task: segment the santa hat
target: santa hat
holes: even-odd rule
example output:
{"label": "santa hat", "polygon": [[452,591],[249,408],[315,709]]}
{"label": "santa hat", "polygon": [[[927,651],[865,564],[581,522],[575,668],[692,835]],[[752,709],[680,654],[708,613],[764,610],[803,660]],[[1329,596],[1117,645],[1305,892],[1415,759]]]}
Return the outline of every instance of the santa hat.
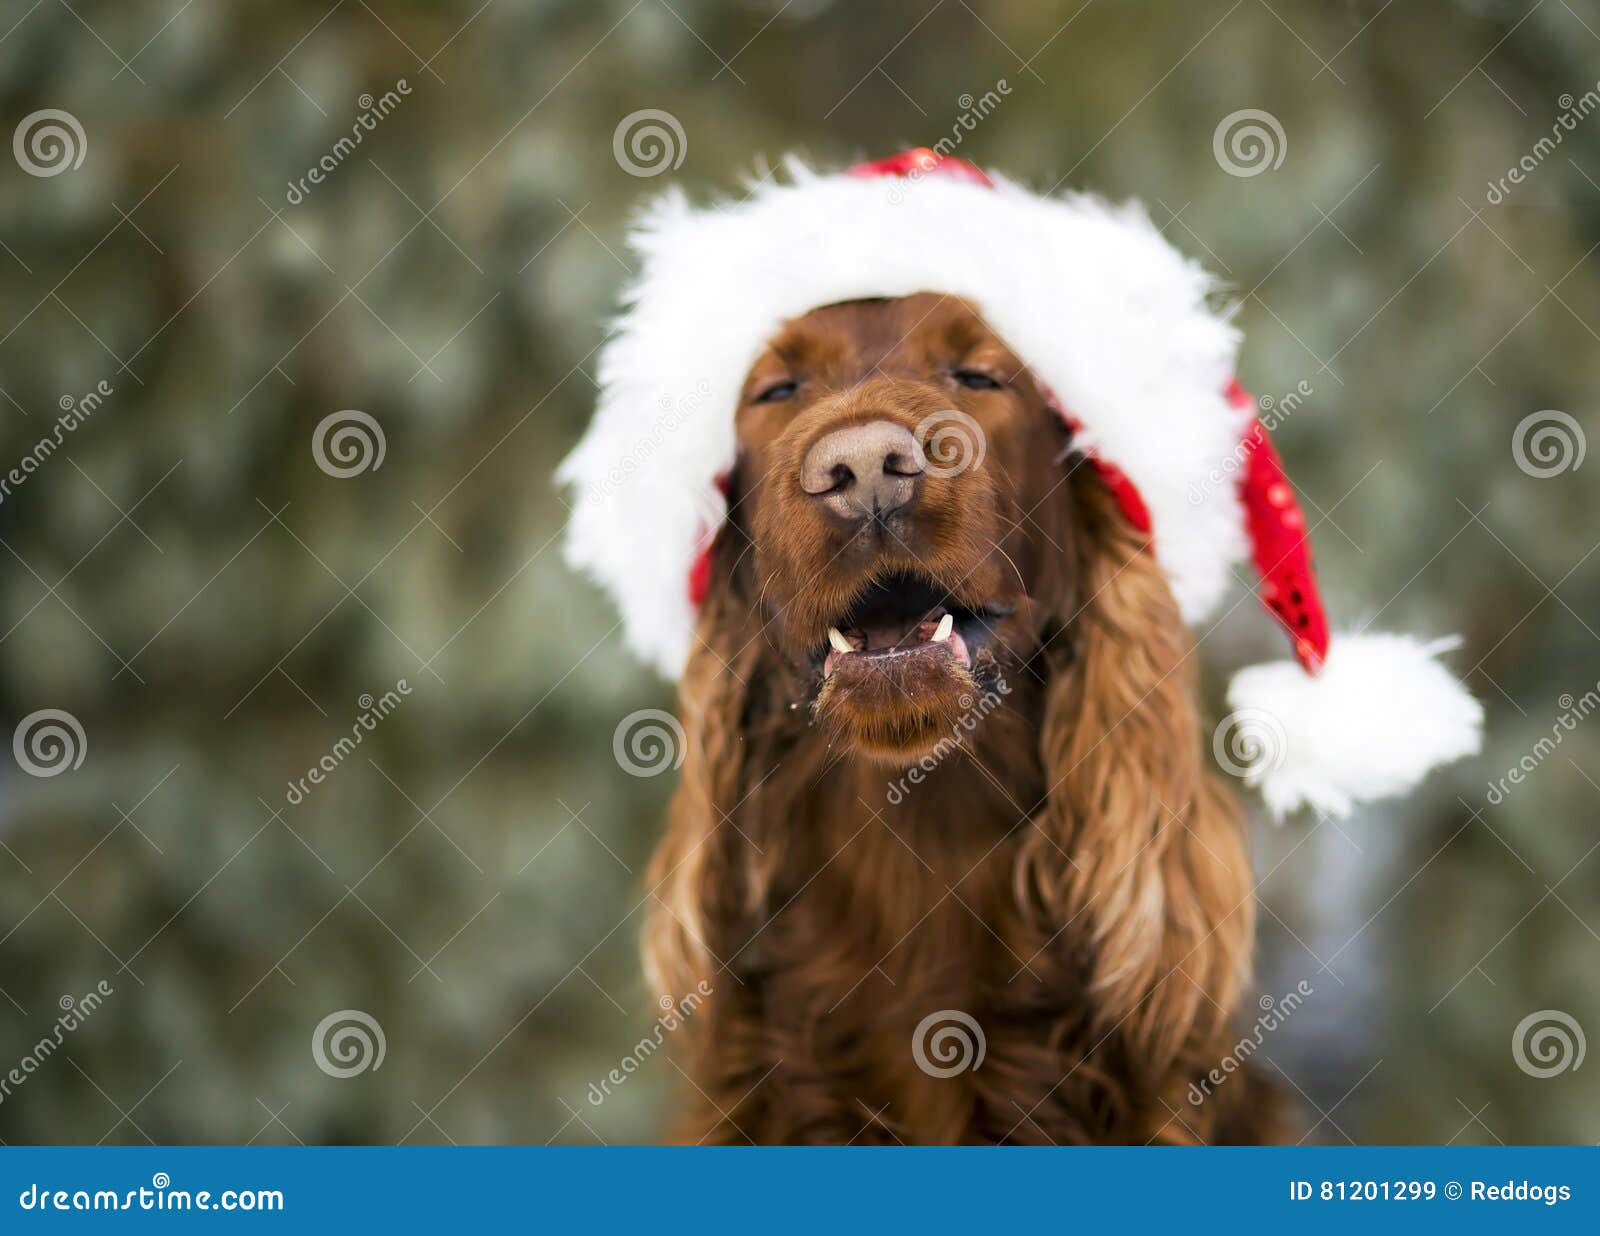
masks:
{"label": "santa hat", "polygon": [[1130,522],[1146,535],[1187,622],[1197,623],[1217,611],[1242,560],[1254,560],[1262,601],[1291,638],[1295,660],[1245,669],[1234,678],[1214,748],[1220,763],[1259,788],[1277,815],[1304,803],[1337,815],[1359,802],[1408,790],[1432,768],[1478,750],[1482,708],[1436,659],[1452,642],[1358,632],[1330,638],[1301,509],[1251,399],[1233,378],[1238,332],[1206,303],[1214,285],[1206,272],[1167,243],[1138,205],[1114,206],[1088,195],[1043,196],[959,160],[923,149],[829,175],[790,161],[785,179],[757,182],[741,200],[697,210],[674,188],[645,208],[629,237],[641,267],[599,360],[600,399],[592,425],[558,473],[575,490],[565,554],[609,591],[621,609],[627,644],[671,678],[680,674],[691,645],[694,613],[706,586],[709,544],[727,515],[721,484],[735,455],[734,411],[746,372],[782,323],[823,304],[939,291],[968,299],[1051,392],[1081,451],[1097,466]]}

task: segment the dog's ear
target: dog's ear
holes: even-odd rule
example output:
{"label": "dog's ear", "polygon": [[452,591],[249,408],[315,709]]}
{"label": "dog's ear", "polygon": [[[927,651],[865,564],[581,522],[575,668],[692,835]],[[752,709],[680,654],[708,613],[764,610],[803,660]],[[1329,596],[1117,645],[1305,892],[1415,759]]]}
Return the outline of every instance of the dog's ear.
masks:
{"label": "dog's ear", "polygon": [[1051,642],[1041,748],[1048,793],[1044,816],[1025,844],[1021,861],[1025,887],[1069,940],[1083,942],[1077,961],[1087,977],[1095,1038],[1116,1036],[1132,1067],[1153,1079],[1154,1095],[1181,1111],[1187,1079],[1214,1065],[1214,1044],[1225,1029],[1247,979],[1254,912],[1249,859],[1235,802],[1205,762],[1191,637],[1157,561],[1090,468],[1079,468],[1071,480],[1078,577],[1064,593],[1063,633]]}
{"label": "dog's ear", "polygon": [[657,995],[678,998],[716,971],[717,922],[740,911],[741,863],[728,847],[729,828],[718,825],[737,808],[742,792],[745,745],[742,732],[752,683],[761,680],[755,669],[765,642],[752,602],[734,578],[748,570],[748,556],[741,553],[745,538],[729,523],[711,548],[708,584],[697,615],[694,639],[678,691],[678,715],[686,745],[678,782],[669,807],[665,834],[654,854],[647,876],[650,900],[644,939],[647,974]]}

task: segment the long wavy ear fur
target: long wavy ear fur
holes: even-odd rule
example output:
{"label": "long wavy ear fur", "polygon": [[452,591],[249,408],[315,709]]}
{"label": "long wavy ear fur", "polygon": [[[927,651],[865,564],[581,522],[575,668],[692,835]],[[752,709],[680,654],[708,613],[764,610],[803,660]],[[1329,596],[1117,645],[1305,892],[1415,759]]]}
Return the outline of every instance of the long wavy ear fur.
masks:
{"label": "long wavy ear fur", "polygon": [[745,1062],[752,1058],[748,1030],[759,1024],[748,1005],[754,994],[730,968],[751,937],[756,895],[748,841],[730,823],[747,793],[751,711],[772,711],[752,695],[773,689],[759,668],[767,643],[754,607],[742,539],[729,528],[713,547],[712,586],[698,616],[695,638],[679,688],[679,718],[685,737],[685,756],[667,815],[666,828],[645,875],[649,900],[642,940],[647,978],[658,999],[677,1001],[695,990],[711,993],[674,1034],[674,1051],[683,1051],[693,1084],[681,1088],[673,1139],[688,1143],[733,1140],[732,1113],[749,1094],[755,1077],[745,1077]]}
{"label": "long wavy ear fur", "polygon": [[[686,746],[679,782],[670,804],[665,834],[646,873],[651,900],[643,939],[647,976],[657,995],[678,998],[704,979],[715,984],[715,974],[727,952],[717,948],[718,927],[748,914],[742,860],[727,848],[730,829],[717,827],[718,820],[735,809],[742,794],[744,746],[742,732],[752,671],[764,641],[749,604],[725,581],[712,589],[698,618],[696,640],[679,686],[679,708]],[[729,547],[719,543],[716,553],[720,557]]]}
{"label": "long wavy ear fur", "polygon": [[1205,762],[1191,637],[1155,559],[1119,514],[1102,486],[1084,469],[1072,481],[1078,511],[1080,572],[1075,612],[1062,615],[1066,631],[1053,642],[1041,748],[1049,794],[1046,811],[1019,858],[1024,885],[1077,945],[1093,1012],[1092,1037],[1124,1052],[1129,1074],[1150,1079],[1150,1092],[1140,1096],[1168,1138],[1209,1137],[1216,1112],[1193,1113],[1182,1097],[1191,1079],[1215,1065],[1248,973],[1254,918],[1250,863],[1237,806]]}

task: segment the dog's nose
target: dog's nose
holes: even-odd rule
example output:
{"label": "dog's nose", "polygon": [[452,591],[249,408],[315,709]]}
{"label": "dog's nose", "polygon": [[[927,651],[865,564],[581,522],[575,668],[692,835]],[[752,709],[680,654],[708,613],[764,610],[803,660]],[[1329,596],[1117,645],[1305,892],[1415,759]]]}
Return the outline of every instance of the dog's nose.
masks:
{"label": "dog's nose", "polygon": [[801,487],[833,514],[856,522],[874,516],[881,518],[911,505],[918,495],[922,470],[921,451],[913,434],[904,427],[886,419],[853,425],[826,434],[813,444],[801,464]]}

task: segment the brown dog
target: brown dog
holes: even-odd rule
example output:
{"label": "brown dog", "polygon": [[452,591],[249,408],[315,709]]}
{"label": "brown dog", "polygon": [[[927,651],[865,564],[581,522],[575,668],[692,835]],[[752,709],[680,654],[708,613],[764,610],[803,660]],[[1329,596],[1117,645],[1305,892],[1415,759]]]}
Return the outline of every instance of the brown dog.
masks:
{"label": "brown dog", "polygon": [[680,695],[689,749],[666,836],[654,858],[647,957],[658,991],[682,994],[705,982],[716,994],[678,1031],[690,1084],[678,1133],[689,1142],[1255,1142],[1275,1135],[1271,1094],[1247,1068],[1195,1105],[1190,1086],[1224,1060],[1248,970],[1253,931],[1252,872],[1235,805],[1205,764],[1190,638],[1164,576],[1023,365],[964,301],[920,295],[828,306],[789,323],[750,370],[737,413],[738,460]]}

